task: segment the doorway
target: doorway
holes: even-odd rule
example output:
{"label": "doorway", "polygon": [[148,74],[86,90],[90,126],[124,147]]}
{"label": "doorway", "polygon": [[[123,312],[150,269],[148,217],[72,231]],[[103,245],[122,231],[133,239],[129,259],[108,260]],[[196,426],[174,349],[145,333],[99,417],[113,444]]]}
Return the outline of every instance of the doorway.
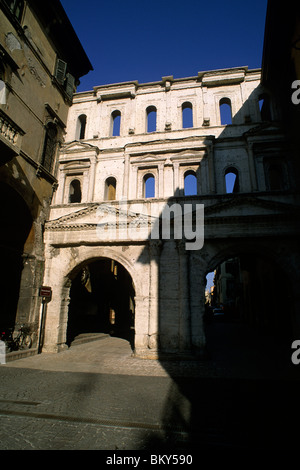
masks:
{"label": "doorway", "polygon": [[[0,236],[0,251],[2,267],[2,280],[0,288],[0,320],[2,328],[14,328],[16,320],[22,275],[24,278],[24,261],[32,248],[34,235],[32,230],[33,220],[29,208],[20,194],[10,186],[1,182],[0,185],[0,198],[1,202],[0,211],[0,218],[2,222]],[[31,287],[31,280],[28,274],[25,280],[27,287]],[[27,253],[23,253],[25,244]],[[22,310],[22,305],[18,307]]]}
{"label": "doorway", "polygon": [[67,337],[67,345],[70,346],[76,337],[82,334],[87,334],[102,333],[125,339],[130,342],[131,348],[134,349],[134,339],[135,293],[131,276],[121,264],[114,260],[105,258],[85,264],[73,279],[70,291],[70,301],[68,314]]}
{"label": "doorway", "polygon": [[278,264],[268,258],[249,253],[228,258],[217,264],[214,270],[209,272],[206,277],[207,281],[205,295],[205,323],[206,345],[209,353],[227,366],[234,366],[250,370],[251,364],[271,370],[271,364],[283,364],[286,368],[290,363],[289,355],[292,340],[293,310],[293,300],[289,282],[285,273]]}

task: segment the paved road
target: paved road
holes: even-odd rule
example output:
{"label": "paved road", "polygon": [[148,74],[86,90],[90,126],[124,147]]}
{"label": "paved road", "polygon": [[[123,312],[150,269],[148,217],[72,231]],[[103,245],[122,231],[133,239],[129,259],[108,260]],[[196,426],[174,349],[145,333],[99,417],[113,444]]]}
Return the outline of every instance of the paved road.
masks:
{"label": "paved road", "polygon": [[295,428],[300,416],[298,403],[300,390],[299,369],[290,366],[286,351],[275,354],[274,343],[265,344],[265,338],[257,336],[253,345],[253,335],[235,334],[227,327],[227,346],[218,339],[218,326],[213,337],[214,344],[212,357],[202,362],[171,362],[146,361],[132,357],[129,345],[126,341],[110,337],[73,347],[66,351],[56,355],[43,354],[0,365],[0,414],[1,418],[0,449],[19,450],[31,449],[40,450],[147,450],[152,452],[169,451],[183,451],[199,453],[200,449],[289,449],[298,448],[299,436]]}

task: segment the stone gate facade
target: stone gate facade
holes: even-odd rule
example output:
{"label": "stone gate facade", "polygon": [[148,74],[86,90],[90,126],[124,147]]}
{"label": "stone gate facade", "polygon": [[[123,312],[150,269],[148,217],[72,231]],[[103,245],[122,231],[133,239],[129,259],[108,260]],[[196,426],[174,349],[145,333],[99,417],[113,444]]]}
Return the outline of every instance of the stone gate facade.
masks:
{"label": "stone gate facade", "polygon": [[[44,284],[53,287],[52,301],[47,306],[44,351],[55,352],[65,347],[69,312],[70,290],[73,281],[81,270],[97,260],[108,259],[122,265],[131,277],[134,291],[134,351],[137,356],[156,358],[163,354],[187,355],[201,353],[206,345],[203,318],[205,307],[205,275],[225,259],[241,255],[266,259],[287,278],[292,309],[282,313],[282,323],[288,315],[294,332],[299,332],[299,253],[297,247],[299,203],[295,195],[295,184],[289,148],[280,124],[281,114],[271,95],[261,85],[260,69],[240,68],[203,72],[194,77],[179,79],[164,76],[160,82],[142,84],[131,82],[94,87],[92,91],[75,94],[69,114],[65,142],[60,152],[58,174],[58,188],[54,196],[49,219],[45,226],[46,262]],[[204,207],[204,242],[187,248],[187,242],[193,239],[183,230],[181,237],[176,234],[174,212],[170,212],[170,237],[154,236],[160,233],[165,208],[175,207],[183,220],[186,206],[190,209],[195,229],[197,208]],[[230,190],[226,184],[229,175],[235,182]]]}

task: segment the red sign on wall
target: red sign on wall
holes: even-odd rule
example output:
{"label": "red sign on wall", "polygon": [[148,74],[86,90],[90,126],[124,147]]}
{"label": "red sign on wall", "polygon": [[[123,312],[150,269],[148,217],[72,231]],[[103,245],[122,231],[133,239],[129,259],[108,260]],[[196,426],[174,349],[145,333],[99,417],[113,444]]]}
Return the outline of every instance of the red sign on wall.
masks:
{"label": "red sign on wall", "polygon": [[41,286],[39,292],[40,297],[43,297],[47,299],[47,300],[51,299],[52,293],[52,291],[51,287],[47,286]]}

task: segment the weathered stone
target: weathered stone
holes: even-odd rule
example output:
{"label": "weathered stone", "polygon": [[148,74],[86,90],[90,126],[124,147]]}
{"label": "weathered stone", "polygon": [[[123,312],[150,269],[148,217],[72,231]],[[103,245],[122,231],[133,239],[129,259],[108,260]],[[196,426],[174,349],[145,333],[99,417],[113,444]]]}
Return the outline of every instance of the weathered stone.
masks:
{"label": "weathered stone", "polygon": [[[293,175],[289,170],[289,158],[285,146],[285,137],[276,121],[278,117],[275,103],[271,103],[272,121],[262,122],[258,101],[264,91],[260,83],[260,70],[241,68],[199,73],[197,77],[163,80],[159,82],[140,85],[136,82],[95,87],[93,91],[75,94],[69,114],[66,139],[60,153],[58,178],[59,188],[55,195],[45,233],[47,259],[44,283],[53,287],[53,300],[48,306],[45,349],[51,351],[64,342],[68,320],[68,306],[64,296],[68,294],[67,282],[78,268],[98,259],[110,259],[121,264],[131,276],[135,294],[135,354],[144,357],[157,357],[161,354],[175,354],[202,353],[205,346],[204,316],[206,274],[225,258],[241,251],[267,254],[275,261],[279,247],[288,246],[285,258],[288,267],[295,252],[290,241],[300,229],[292,222],[296,214],[295,197],[290,192],[294,187]],[[204,248],[187,250],[183,230],[181,240],[174,239],[175,226],[170,229],[170,239],[157,240],[160,227],[159,219],[164,209],[174,203],[182,215],[187,204],[193,204],[194,217],[196,204],[205,204]],[[271,161],[282,169],[281,188],[276,188],[269,172]],[[221,124],[220,105],[230,103],[232,119],[229,123]],[[190,196],[186,194],[185,179],[188,174],[195,178],[195,191]],[[225,177],[228,172],[235,173],[236,189],[228,193]],[[156,127],[148,132],[147,115],[156,108]],[[74,179],[80,188],[76,202],[70,204]],[[146,194],[148,176],[154,177],[153,194]],[[182,114],[187,108],[193,111],[187,128]],[[120,132],[113,127],[117,115],[121,115]],[[293,290],[300,277],[294,266]],[[83,127],[81,115],[86,115]]]}

